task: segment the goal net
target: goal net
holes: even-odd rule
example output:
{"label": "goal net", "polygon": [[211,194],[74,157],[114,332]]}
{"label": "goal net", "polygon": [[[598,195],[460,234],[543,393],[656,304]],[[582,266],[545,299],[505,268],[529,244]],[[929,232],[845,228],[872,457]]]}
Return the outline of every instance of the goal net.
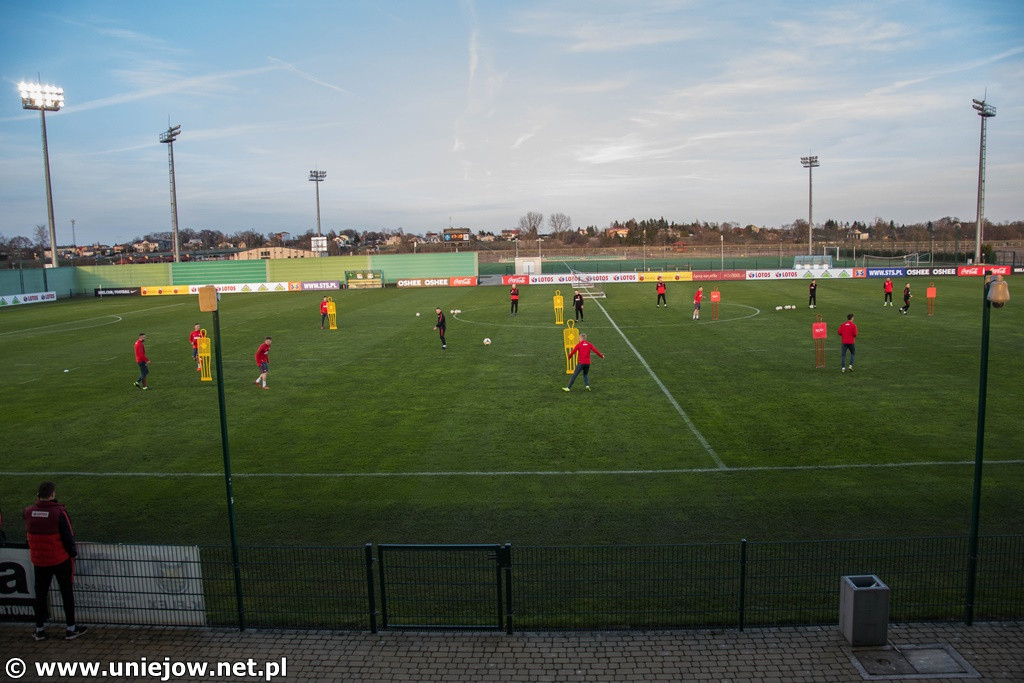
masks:
{"label": "goal net", "polygon": [[569,271],[571,278],[571,283],[574,289],[578,289],[584,297],[593,299],[600,298],[606,298],[603,283],[594,281],[592,275],[574,269],[569,266]]}
{"label": "goal net", "polygon": [[930,263],[930,254],[911,253],[902,255],[888,257],[869,255],[864,256],[864,263],[865,267],[874,266],[918,266],[923,262]]}

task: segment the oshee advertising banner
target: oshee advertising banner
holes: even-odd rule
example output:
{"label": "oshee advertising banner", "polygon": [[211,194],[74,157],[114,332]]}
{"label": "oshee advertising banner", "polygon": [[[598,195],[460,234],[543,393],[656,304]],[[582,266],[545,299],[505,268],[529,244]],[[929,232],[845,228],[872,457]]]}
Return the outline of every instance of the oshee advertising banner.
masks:
{"label": "oshee advertising banner", "polygon": [[423,287],[454,287],[477,286],[478,282],[477,276],[459,276],[447,278],[404,278],[396,281],[396,286],[400,288]]}
{"label": "oshee advertising banner", "polygon": [[0,308],[10,306],[37,303],[56,300],[56,292],[41,292],[37,293],[20,294],[0,296]]}

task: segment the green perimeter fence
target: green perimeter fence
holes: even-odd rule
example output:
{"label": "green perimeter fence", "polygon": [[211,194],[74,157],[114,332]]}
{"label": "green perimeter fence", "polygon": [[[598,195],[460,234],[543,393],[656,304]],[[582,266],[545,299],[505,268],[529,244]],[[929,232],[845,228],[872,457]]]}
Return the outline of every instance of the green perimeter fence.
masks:
{"label": "green perimeter fence", "polygon": [[[966,536],[883,539],[589,547],[484,545],[375,545],[336,547],[241,547],[237,583],[229,546],[200,546],[195,556],[199,567],[170,569],[123,566],[128,560],[109,559],[106,568],[93,565],[91,579],[76,586],[81,604],[109,604],[109,595],[87,595],[115,583],[115,577],[160,573],[152,578],[177,588],[176,596],[136,594],[134,604],[174,605],[202,605],[199,623],[224,627],[380,630],[401,628],[500,630],[728,628],[837,624],[841,578],[850,575],[877,575],[890,589],[890,619],[897,622],[966,620],[967,540]],[[1024,535],[981,537],[973,618],[980,620],[1016,620],[1024,618]],[[145,611],[126,609],[120,615],[114,603],[108,623],[143,623]],[[190,584],[173,579],[201,573],[201,580]]]}

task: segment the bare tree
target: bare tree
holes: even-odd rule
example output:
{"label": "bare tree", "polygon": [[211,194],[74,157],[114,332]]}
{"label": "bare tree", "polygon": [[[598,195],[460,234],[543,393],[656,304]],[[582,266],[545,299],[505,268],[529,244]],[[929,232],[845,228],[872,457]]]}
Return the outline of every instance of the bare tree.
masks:
{"label": "bare tree", "polygon": [[521,235],[525,235],[536,236],[543,223],[544,218],[542,213],[531,211],[519,219],[519,229]]}
{"label": "bare tree", "polygon": [[34,243],[37,248],[44,249],[49,248],[49,234],[48,227],[40,224],[35,227],[33,234],[35,241]]}
{"label": "bare tree", "polygon": [[572,222],[570,217],[563,213],[554,213],[549,216],[549,225],[553,233],[560,233],[569,231],[572,227]]}

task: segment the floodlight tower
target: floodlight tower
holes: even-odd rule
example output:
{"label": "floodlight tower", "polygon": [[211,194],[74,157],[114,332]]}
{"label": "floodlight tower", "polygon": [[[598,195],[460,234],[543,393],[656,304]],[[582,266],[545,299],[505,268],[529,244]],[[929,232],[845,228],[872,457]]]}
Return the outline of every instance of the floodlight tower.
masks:
{"label": "floodlight tower", "polygon": [[808,222],[809,228],[808,245],[808,255],[813,256],[813,196],[812,169],[820,165],[817,156],[807,156],[800,159],[803,166],[808,169],[809,175],[809,199]]}
{"label": "floodlight tower", "polygon": [[319,183],[325,180],[327,172],[318,170],[311,170],[309,173],[309,181],[316,183],[316,197],[317,219],[317,236],[321,237],[321,220],[319,194]]}
{"label": "floodlight tower", "polygon": [[50,245],[51,249],[51,267],[58,267],[57,250],[51,183],[50,168],[48,156],[47,136],[45,118],[45,111],[59,111],[64,105],[65,100],[62,88],[54,86],[35,83],[20,82],[18,86],[24,110],[40,110],[42,127],[42,144],[43,148]]}
{"label": "floodlight tower", "polygon": [[986,125],[987,118],[996,117],[996,108],[985,101],[973,99],[973,107],[981,118],[978,188],[977,207],[976,242],[974,262],[979,264],[981,255],[981,248],[984,218],[984,192],[987,126]]}
{"label": "floodlight tower", "polygon": [[180,256],[178,230],[178,214],[176,200],[175,173],[174,168],[173,145],[174,140],[181,133],[181,126],[177,125],[160,134],[160,142],[168,145],[169,159],[170,192],[172,216],[173,260],[177,264],[180,260]]}

